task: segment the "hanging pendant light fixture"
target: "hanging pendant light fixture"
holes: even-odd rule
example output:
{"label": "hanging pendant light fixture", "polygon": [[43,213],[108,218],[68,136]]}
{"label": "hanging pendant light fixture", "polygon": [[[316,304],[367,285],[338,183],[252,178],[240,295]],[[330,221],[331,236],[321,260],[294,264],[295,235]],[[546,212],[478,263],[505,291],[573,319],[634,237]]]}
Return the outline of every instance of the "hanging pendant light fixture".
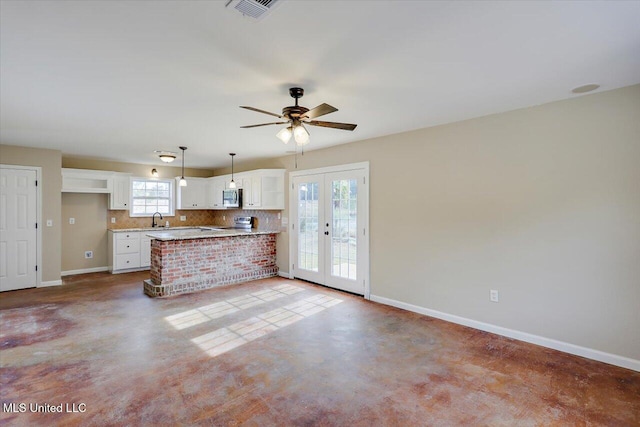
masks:
{"label": "hanging pendant light fixture", "polygon": [[231,189],[235,189],[236,188],[236,184],[234,180],[234,155],[235,157],[236,153],[229,153],[230,157],[231,155],[232,165],[232,176],[231,180],[229,184],[229,188]]}
{"label": "hanging pendant light fixture", "polygon": [[187,186],[187,182],[184,176],[184,159],[185,153],[184,153],[187,148],[188,147],[180,146],[180,150],[182,150],[182,173],[181,178],[179,182],[179,186],[181,187],[185,187]]}

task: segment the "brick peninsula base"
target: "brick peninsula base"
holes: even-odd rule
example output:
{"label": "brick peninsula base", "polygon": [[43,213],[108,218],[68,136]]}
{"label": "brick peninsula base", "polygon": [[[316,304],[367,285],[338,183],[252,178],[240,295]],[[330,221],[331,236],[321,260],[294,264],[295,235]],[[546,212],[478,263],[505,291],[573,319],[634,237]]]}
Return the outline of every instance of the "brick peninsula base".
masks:
{"label": "brick peninsula base", "polygon": [[275,276],[279,272],[276,263],[276,238],[274,233],[249,235],[178,240],[151,240],[151,280],[144,280],[144,293],[151,297],[164,297],[207,289],[219,286]]}

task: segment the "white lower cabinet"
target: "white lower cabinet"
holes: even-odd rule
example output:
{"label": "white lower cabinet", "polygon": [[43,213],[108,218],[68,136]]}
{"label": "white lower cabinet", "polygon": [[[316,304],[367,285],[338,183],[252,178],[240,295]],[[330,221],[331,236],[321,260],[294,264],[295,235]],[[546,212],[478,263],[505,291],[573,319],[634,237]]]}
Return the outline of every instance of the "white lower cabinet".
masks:
{"label": "white lower cabinet", "polygon": [[141,233],[140,248],[140,263],[141,267],[150,267],[151,261],[151,239],[143,233]]}
{"label": "white lower cabinet", "polygon": [[146,236],[146,232],[129,231],[123,232],[109,230],[108,254],[109,256],[109,270],[113,273],[118,273],[130,271],[148,269],[150,265],[150,243],[151,239]]}

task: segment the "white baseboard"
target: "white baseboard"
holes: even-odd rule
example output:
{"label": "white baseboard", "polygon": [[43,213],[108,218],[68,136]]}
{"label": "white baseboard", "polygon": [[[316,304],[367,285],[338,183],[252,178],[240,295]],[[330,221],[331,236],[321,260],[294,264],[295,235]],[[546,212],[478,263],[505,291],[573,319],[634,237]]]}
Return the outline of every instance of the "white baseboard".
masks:
{"label": "white baseboard", "polygon": [[44,287],[57,286],[62,285],[62,280],[55,280],[51,281],[46,281],[41,282],[38,288]]}
{"label": "white baseboard", "polygon": [[371,301],[403,309],[443,320],[503,336],[538,345],[594,360],[629,369],[640,372],[640,360],[633,359],[552,339],[494,325],[414,305],[391,299],[375,295],[371,295]]}
{"label": "white baseboard", "polygon": [[61,276],[67,276],[71,275],[82,274],[107,271],[110,269],[106,266],[102,267],[98,267],[82,269],[72,270],[63,271],[61,272]]}
{"label": "white baseboard", "polygon": [[279,276],[289,279],[290,277],[289,273],[288,272],[278,271],[278,276]]}

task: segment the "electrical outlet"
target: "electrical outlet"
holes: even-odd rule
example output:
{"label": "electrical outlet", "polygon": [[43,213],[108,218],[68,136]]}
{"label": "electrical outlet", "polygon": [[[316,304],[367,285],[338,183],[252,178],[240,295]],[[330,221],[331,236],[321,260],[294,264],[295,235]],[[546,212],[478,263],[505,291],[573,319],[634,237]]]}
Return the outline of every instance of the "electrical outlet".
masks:
{"label": "electrical outlet", "polygon": [[499,294],[498,290],[490,290],[490,301],[493,302],[499,302]]}
{"label": "electrical outlet", "polygon": [[281,214],[282,213],[278,212],[277,217],[280,221],[281,218]]}
{"label": "electrical outlet", "polygon": [[186,217],[185,215],[181,215],[180,217],[180,221],[186,221]]}
{"label": "electrical outlet", "polygon": [[49,219],[46,222],[46,226],[48,227],[52,227],[53,225],[53,220]]}
{"label": "electrical outlet", "polygon": [[223,215],[222,217],[224,222],[226,219],[226,215]]}
{"label": "electrical outlet", "polygon": [[93,252],[91,251],[85,251],[85,259],[89,259],[93,258]]}
{"label": "electrical outlet", "polygon": [[116,219],[115,217],[111,217],[111,223],[114,224],[116,223]]}
{"label": "electrical outlet", "polygon": [[70,225],[74,225],[75,223],[75,218],[69,218],[69,223]]}
{"label": "electrical outlet", "polygon": [[266,224],[270,223],[269,222],[269,218],[267,216],[266,220]]}

